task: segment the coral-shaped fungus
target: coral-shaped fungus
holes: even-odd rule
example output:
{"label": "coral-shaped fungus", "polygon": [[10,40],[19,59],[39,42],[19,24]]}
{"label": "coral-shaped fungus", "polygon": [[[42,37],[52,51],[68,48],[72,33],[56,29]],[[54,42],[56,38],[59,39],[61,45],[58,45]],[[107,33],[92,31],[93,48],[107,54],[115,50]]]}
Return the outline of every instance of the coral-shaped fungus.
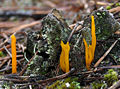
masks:
{"label": "coral-shaped fungus", "polygon": [[85,39],[83,37],[83,41],[85,46],[85,52],[86,66],[87,70],[90,70],[90,66],[94,58],[94,54],[96,46],[96,41],[95,28],[94,16],[91,16],[92,23],[91,24],[91,32],[92,40],[91,45],[88,46],[88,45]]}
{"label": "coral-shaped fungus", "polygon": [[68,44],[64,44],[62,40],[61,42],[61,46],[62,50],[60,57],[60,65],[61,69],[65,72],[69,72],[69,53],[70,49],[69,42],[66,43]]}

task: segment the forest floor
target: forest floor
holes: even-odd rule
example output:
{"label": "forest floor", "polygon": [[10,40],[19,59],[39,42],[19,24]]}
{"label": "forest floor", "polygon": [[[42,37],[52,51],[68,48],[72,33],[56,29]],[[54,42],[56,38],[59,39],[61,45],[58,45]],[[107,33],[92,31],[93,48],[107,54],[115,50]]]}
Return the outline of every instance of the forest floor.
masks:
{"label": "forest floor", "polygon": [[[0,3],[0,89],[116,89],[120,88],[120,28],[120,0],[1,0]],[[81,39],[85,38],[88,44],[91,44],[91,36],[88,34],[92,34],[90,29],[91,19],[90,20],[92,14],[95,18],[96,34],[97,41],[96,42],[96,49],[94,55],[95,55],[94,59],[91,64],[90,70],[86,68],[85,52],[86,52],[83,41]],[[60,59],[61,49],[60,45],[61,39],[65,43],[70,42],[70,56],[69,60],[70,68],[69,72],[62,71],[59,60]],[[13,59],[13,52],[11,52],[12,48],[11,49],[12,44],[11,35],[15,34],[16,40],[16,46],[17,68],[17,72],[13,73]],[[84,31],[85,31],[87,35],[83,35]]]}

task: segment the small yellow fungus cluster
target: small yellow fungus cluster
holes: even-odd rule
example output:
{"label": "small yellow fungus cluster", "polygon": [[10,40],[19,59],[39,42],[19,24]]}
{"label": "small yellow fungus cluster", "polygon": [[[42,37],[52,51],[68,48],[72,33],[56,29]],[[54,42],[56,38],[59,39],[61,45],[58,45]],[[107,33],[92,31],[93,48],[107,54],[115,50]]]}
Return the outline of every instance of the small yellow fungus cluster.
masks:
{"label": "small yellow fungus cluster", "polygon": [[61,69],[65,72],[69,72],[69,53],[70,49],[69,42],[66,43],[68,44],[64,44],[62,40],[61,42],[61,46],[62,50],[60,57],[60,65]]}
{"label": "small yellow fungus cluster", "polygon": [[90,70],[90,66],[94,58],[94,54],[96,46],[96,41],[95,28],[94,16],[91,16],[92,23],[91,24],[91,30],[92,40],[91,45],[88,46],[88,45],[85,39],[83,37],[83,41],[85,46],[85,55],[86,63],[86,67],[89,71]]}

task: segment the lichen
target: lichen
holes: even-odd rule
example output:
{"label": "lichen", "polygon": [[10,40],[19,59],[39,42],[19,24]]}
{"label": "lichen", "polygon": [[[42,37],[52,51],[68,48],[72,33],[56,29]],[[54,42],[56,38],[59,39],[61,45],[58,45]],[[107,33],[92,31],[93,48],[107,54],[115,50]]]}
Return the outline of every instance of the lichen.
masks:
{"label": "lichen", "polygon": [[[30,66],[28,71],[30,70],[34,70],[27,73],[30,74],[30,73],[35,74],[46,74],[48,71],[53,77],[54,73],[50,71],[53,69],[56,69],[59,63],[59,56],[61,51],[60,47],[60,43],[62,39],[65,42],[67,42],[67,39],[69,35],[71,30],[67,25],[67,23],[66,23],[58,10],[55,9],[50,13],[44,18],[43,17],[42,23],[42,27],[40,31],[36,32],[32,32],[28,33],[27,46],[27,52],[28,56],[26,57],[30,57],[31,55],[29,54],[33,54],[32,55],[38,50],[39,53],[36,55],[41,58],[37,58],[35,57],[33,61],[33,64],[29,65]],[[36,66],[36,64],[38,65],[40,66]],[[38,70],[39,68],[39,72]]]}
{"label": "lichen", "polygon": [[86,35],[86,34],[91,36],[91,34],[88,34],[92,31],[87,29],[91,28],[91,25],[89,25],[91,21],[91,20],[90,16],[93,15],[95,17],[95,21],[96,33],[97,40],[106,40],[107,39],[114,34],[114,32],[118,30],[119,28],[120,30],[120,27],[119,22],[118,22],[114,19],[113,15],[106,10],[102,9],[94,11],[93,10],[92,14],[84,20],[84,25],[83,23],[84,29],[82,31],[83,34],[82,34],[86,39],[86,41],[87,39],[89,43],[89,40],[87,36]]}
{"label": "lichen", "polygon": [[60,12],[55,9],[52,11],[53,12],[49,14],[43,19],[42,24],[42,31],[41,29],[42,36],[44,40],[47,40],[47,44],[48,48],[46,51],[46,53],[50,55],[49,58],[51,61],[55,61],[58,57],[59,59],[58,54],[60,54],[60,43],[62,39],[65,43],[67,40],[68,36],[70,32],[70,28],[66,25],[65,20],[63,23],[63,19],[61,15],[60,16]]}
{"label": "lichen", "polygon": [[[42,58],[44,57],[36,55],[32,62],[28,65],[27,69],[26,74],[31,75],[37,76],[38,75],[43,75],[47,73],[48,71],[48,67],[49,65],[47,61]],[[31,70],[32,70],[32,71],[31,72]]]}
{"label": "lichen", "polygon": [[[42,19],[42,28],[37,32],[32,32],[28,33],[27,46],[27,51],[28,57],[32,56],[28,54],[32,54],[33,55],[38,49],[39,53],[37,55],[42,57],[42,59],[37,59],[42,61],[41,62],[40,64],[38,60],[38,66],[36,66],[40,69],[42,68],[42,64],[41,63],[45,62],[46,65],[46,63],[48,64],[45,69],[41,69],[46,71],[49,70],[50,75],[54,76],[55,75],[54,71],[50,71],[53,70],[55,70],[59,64],[59,59],[61,51],[61,45],[60,47],[61,40],[65,43],[66,43],[70,34],[72,30],[69,27],[59,11],[55,9],[50,13],[49,13],[46,17]],[[69,43],[70,43],[70,49],[69,60],[72,65],[71,67],[74,67],[79,70],[79,69],[84,66],[81,54],[82,47],[81,46],[81,35],[79,31],[77,33],[73,34],[73,35]],[[30,69],[35,71],[34,68],[36,68],[34,62],[33,63],[31,66]],[[59,75],[60,74],[63,72],[59,71]],[[33,73],[38,73],[37,71]],[[35,58],[33,61],[36,60]],[[33,68],[32,65],[34,65]],[[40,73],[41,75],[41,72],[38,72]],[[35,63],[37,63],[36,61]]]}
{"label": "lichen", "polygon": [[[83,24],[82,33],[83,39],[84,37],[87,42],[89,46],[90,43],[91,45],[91,24],[90,26],[91,18],[90,19],[91,15],[93,15],[95,19],[96,36],[97,44],[95,52],[95,58],[94,62],[98,61],[95,59],[99,59],[103,54],[112,44],[115,40],[115,38],[114,40],[115,36],[114,32],[118,30],[119,28],[120,30],[120,25],[118,21],[116,20],[115,19],[112,13],[109,13],[107,10],[103,9],[98,9],[100,10],[96,10],[91,13],[88,17],[86,17]],[[119,41],[113,49],[112,53],[114,53],[114,55],[118,55],[117,54],[119,51]]]}

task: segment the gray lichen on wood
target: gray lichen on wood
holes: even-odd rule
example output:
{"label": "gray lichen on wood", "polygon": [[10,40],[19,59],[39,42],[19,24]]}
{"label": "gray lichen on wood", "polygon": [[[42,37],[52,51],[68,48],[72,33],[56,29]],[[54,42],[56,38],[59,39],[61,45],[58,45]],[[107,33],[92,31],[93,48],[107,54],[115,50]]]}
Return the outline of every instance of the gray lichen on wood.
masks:
{"label": "gray lichen on wood", "polygon": [[50,55],[49,58],[51,60],[56,60],[56,59],[59,60],[59,58],[57,59],[57,54],[58,56],[60,49],[60,44],[62,39],[65,43],[67,41],[68,35],[69,35],[71,30],[70,29],[66,23],[63,18],[60,14],[60,12],[55,9],[43,19],[42,24],[42,28],[41,33],[44,40],[47,40],[47,46],[48,48],[45,52]]}
{"label": "gray lichen on wood", "polygon": [[113,13],[109,13],[107,10],[103,9],[99,9],[99,10],[94,11],[90,14],[91,15],[87,17],[84,21],[83,27],[84,27],[82,31],[84,37],[87,41],[89,44],[91,41],[91,16],[93,15],[95,19],[96,34],[97,41],[98,40],[106,40],[107,39],[114,34],[114,32],[120,29],[120,25],[119,22],[118,22],[115,20],[113,15],[111,14]]}
{"label": "gray lichen on wood", "polygon": [[[59,63],[59,58],[61,50],[60,49],[60,44],[62,39],[65,42],[67,42],[67,39],[71,31],[71,30],[63,18],[58,10],[55,9],[50,13],[44,18],[43,17],[42,23],[42,27],[40,31],[38,32],[32,32],[28,34],[27,46],[27,50],[32,54],[34,54],[34,51],[35,49],[39,51],[39,54],[36,56],[40,56],[41,58],[36,60],[35,58],[34,62],[36,62],[29,67],[32,70],[37,71],[33,69],[37,69],[39,68],[40,71],[36,72],[32,72],[31,74],[33,73],[37,74],[41,74],[45,73],[46,74],[49,70],[49,72],[52,71],[48,69],[56,69]],[[39,63],[37,65],[40,65],[38,66],[37,66],[37,68],[35,63]],[[47,64],[47,66],[45,65],[44,67],[41,65],[46,64]],[[39,37],[38,38],[38,39],[35,38]],[[31,67],[32,65],[33,67],[33,68]],[[41,70],[42,68],[42,72]]]}

